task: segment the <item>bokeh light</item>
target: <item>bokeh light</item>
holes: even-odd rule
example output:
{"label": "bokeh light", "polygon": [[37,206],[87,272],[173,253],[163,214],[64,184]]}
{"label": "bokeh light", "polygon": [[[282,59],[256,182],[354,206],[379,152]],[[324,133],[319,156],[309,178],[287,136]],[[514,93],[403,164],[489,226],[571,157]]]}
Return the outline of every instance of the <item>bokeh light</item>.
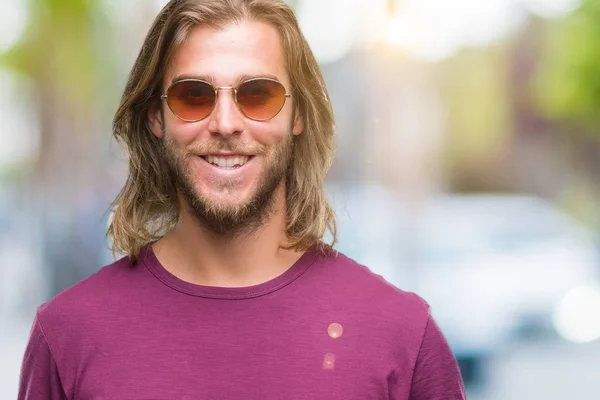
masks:
{"label": "bokeh light", "polygon": [[577,343],[586,343],[600,339],[600,285],[587,285],[571,289],[557,305],[554,314],[553,319],[557,330],[560,335],[567,340]]}
{"label": "bokeh light", "polygon": [[0,7],[0,54],[8,50],[15,45],[22,36],[25,30],[27,23],[27,8],[24,0],[2,0]]}

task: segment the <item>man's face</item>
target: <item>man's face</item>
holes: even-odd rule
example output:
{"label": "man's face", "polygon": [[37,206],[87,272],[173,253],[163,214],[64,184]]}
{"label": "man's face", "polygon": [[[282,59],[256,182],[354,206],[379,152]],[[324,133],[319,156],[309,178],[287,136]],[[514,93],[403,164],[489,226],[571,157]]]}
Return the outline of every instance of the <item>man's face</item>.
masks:
{"label": "man's face", "polygon": [[[271,120],[260,122],[245,117],[236,106],[233,90],[220,90],[216,104],[210,115],[199,122],[185,122],[177,118],[163,102],[163,111],[150,116],[151,127],[155,135],[162,138],[165,158],[176,173],[178,188],[191,212],[203,226],[220,235],[232,235],[256,228],[270,211],[275,190],[284,182],[286,171],[292,158],[292,135],[301,133],[303,129],[302,121],[294,118],[293,102],[288,99],[280,113]],[[177,52],[163,82],[163,94],[173,81],[182,76],[199,78],[217,87],[236,86],[250,77],[274,77],[283,84],[287,92],[291,92],[280,36],[273,26],[259,22],[244,21],[221,29],[205,27],[196,28]]]}

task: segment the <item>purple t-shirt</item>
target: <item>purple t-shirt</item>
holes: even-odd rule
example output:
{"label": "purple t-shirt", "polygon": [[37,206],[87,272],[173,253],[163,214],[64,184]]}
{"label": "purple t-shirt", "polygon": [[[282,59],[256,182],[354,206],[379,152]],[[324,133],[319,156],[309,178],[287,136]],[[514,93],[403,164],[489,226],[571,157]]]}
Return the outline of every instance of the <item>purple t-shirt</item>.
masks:
{"label": "purple t-shirt", "polygon": [[269,282],[246,288],[221,288],[195,285],[178,279],[162,267],[148,246],[134,266],[125,257],[58,295],[38,310],[22,365],[19,399],[36,400],[74,399],[83,400],[300,400],[405,400],[453,400],[466,398],[456,362],[426,303],[417,295],[399,290],[368,270],[340,253],[323,256],[315,250],[308,251],[286,272]]}

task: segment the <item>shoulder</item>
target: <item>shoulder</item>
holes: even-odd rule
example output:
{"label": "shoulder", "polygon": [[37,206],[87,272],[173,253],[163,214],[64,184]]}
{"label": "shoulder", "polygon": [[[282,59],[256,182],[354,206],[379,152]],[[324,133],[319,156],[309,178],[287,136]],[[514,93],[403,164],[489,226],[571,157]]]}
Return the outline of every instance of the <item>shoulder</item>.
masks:
{"label": "shoulder", "polygon": [[412,327],[417,332],[423,333],[430,317],[430,306],[425,300],[415,293],[403,290],[393,285],[380,275],[373,273],[370,267],[359,263],[340,252],[334,251],[329,255],[323,258],[321,278],[342,294],[340,300],[353,304],[365,311],[391,322],[396,321],[399,325]]}
{"label": "shoulder", "polygon": [[416,309],[415,311],[429,313],[429,305],[419,296],[415,293],[403,290],[392,284],[382,276],[372,271],[373,266],[365,265],[359,263],[353,259],[338,251],[334,251],[325,258],[325,263],[335,279],[344,280],[344,284],[359,289],[356,293],[362,293],[366,296],[372,296],[394,302],[402,302],[408,307]]}
{"label": "shoulder", "polygon": [[37,313],[37,319],[44,332],[50,333],[55,330],[62,331],[67,324],[71,328],[75,323],[89,320],[91,316],[106,308],[108,299],[116,296],[123,291],[134,281],[133,277],[138,273],[139,266],[133,264],[125,257],[109,265],[105,266],[95,273],[67,289],[60,292],[50,300],[39,307]]}
{"label": "shoulder", "polygon": [[377,354],[378,359],[386,371],[410,371],[415,364],[430,321],[430,307],[421,297],[414,293],[403,290],[393,285],[381,276],[375,273],[367,266],[361,264],[339,252],[333,252],[321,258],[310,271],[311,280],[305,283],[302,294],[313,302],[320,318],[330,319],[340,323],[348,334],[346,338],[353,347],[361,348],[361,352]]}

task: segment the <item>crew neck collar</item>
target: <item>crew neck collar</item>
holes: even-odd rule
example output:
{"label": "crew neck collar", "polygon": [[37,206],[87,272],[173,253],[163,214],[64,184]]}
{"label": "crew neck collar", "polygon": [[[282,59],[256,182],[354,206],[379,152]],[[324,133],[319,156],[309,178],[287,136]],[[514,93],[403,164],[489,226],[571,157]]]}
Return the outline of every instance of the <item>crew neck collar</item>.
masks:
{"label": "crew neck collar", "polygon": [[256,298],[274,292],[283,288],[291,283],[303,274],[319,257],[319,251],[317,246],[314,246],[305,252],[293,265],[280,275],[266,282],[256,285],[244,287],[221,287],[197,285],[183,280],[177,277],[170,272],[160,263],[153,250],[151,245],[147,245],[141,251],[139,257],[139,261],[146,266],[149,271],[159,280],[164,284],[180,292],[194,296],[217,299],[227,299],[231,300]]}

